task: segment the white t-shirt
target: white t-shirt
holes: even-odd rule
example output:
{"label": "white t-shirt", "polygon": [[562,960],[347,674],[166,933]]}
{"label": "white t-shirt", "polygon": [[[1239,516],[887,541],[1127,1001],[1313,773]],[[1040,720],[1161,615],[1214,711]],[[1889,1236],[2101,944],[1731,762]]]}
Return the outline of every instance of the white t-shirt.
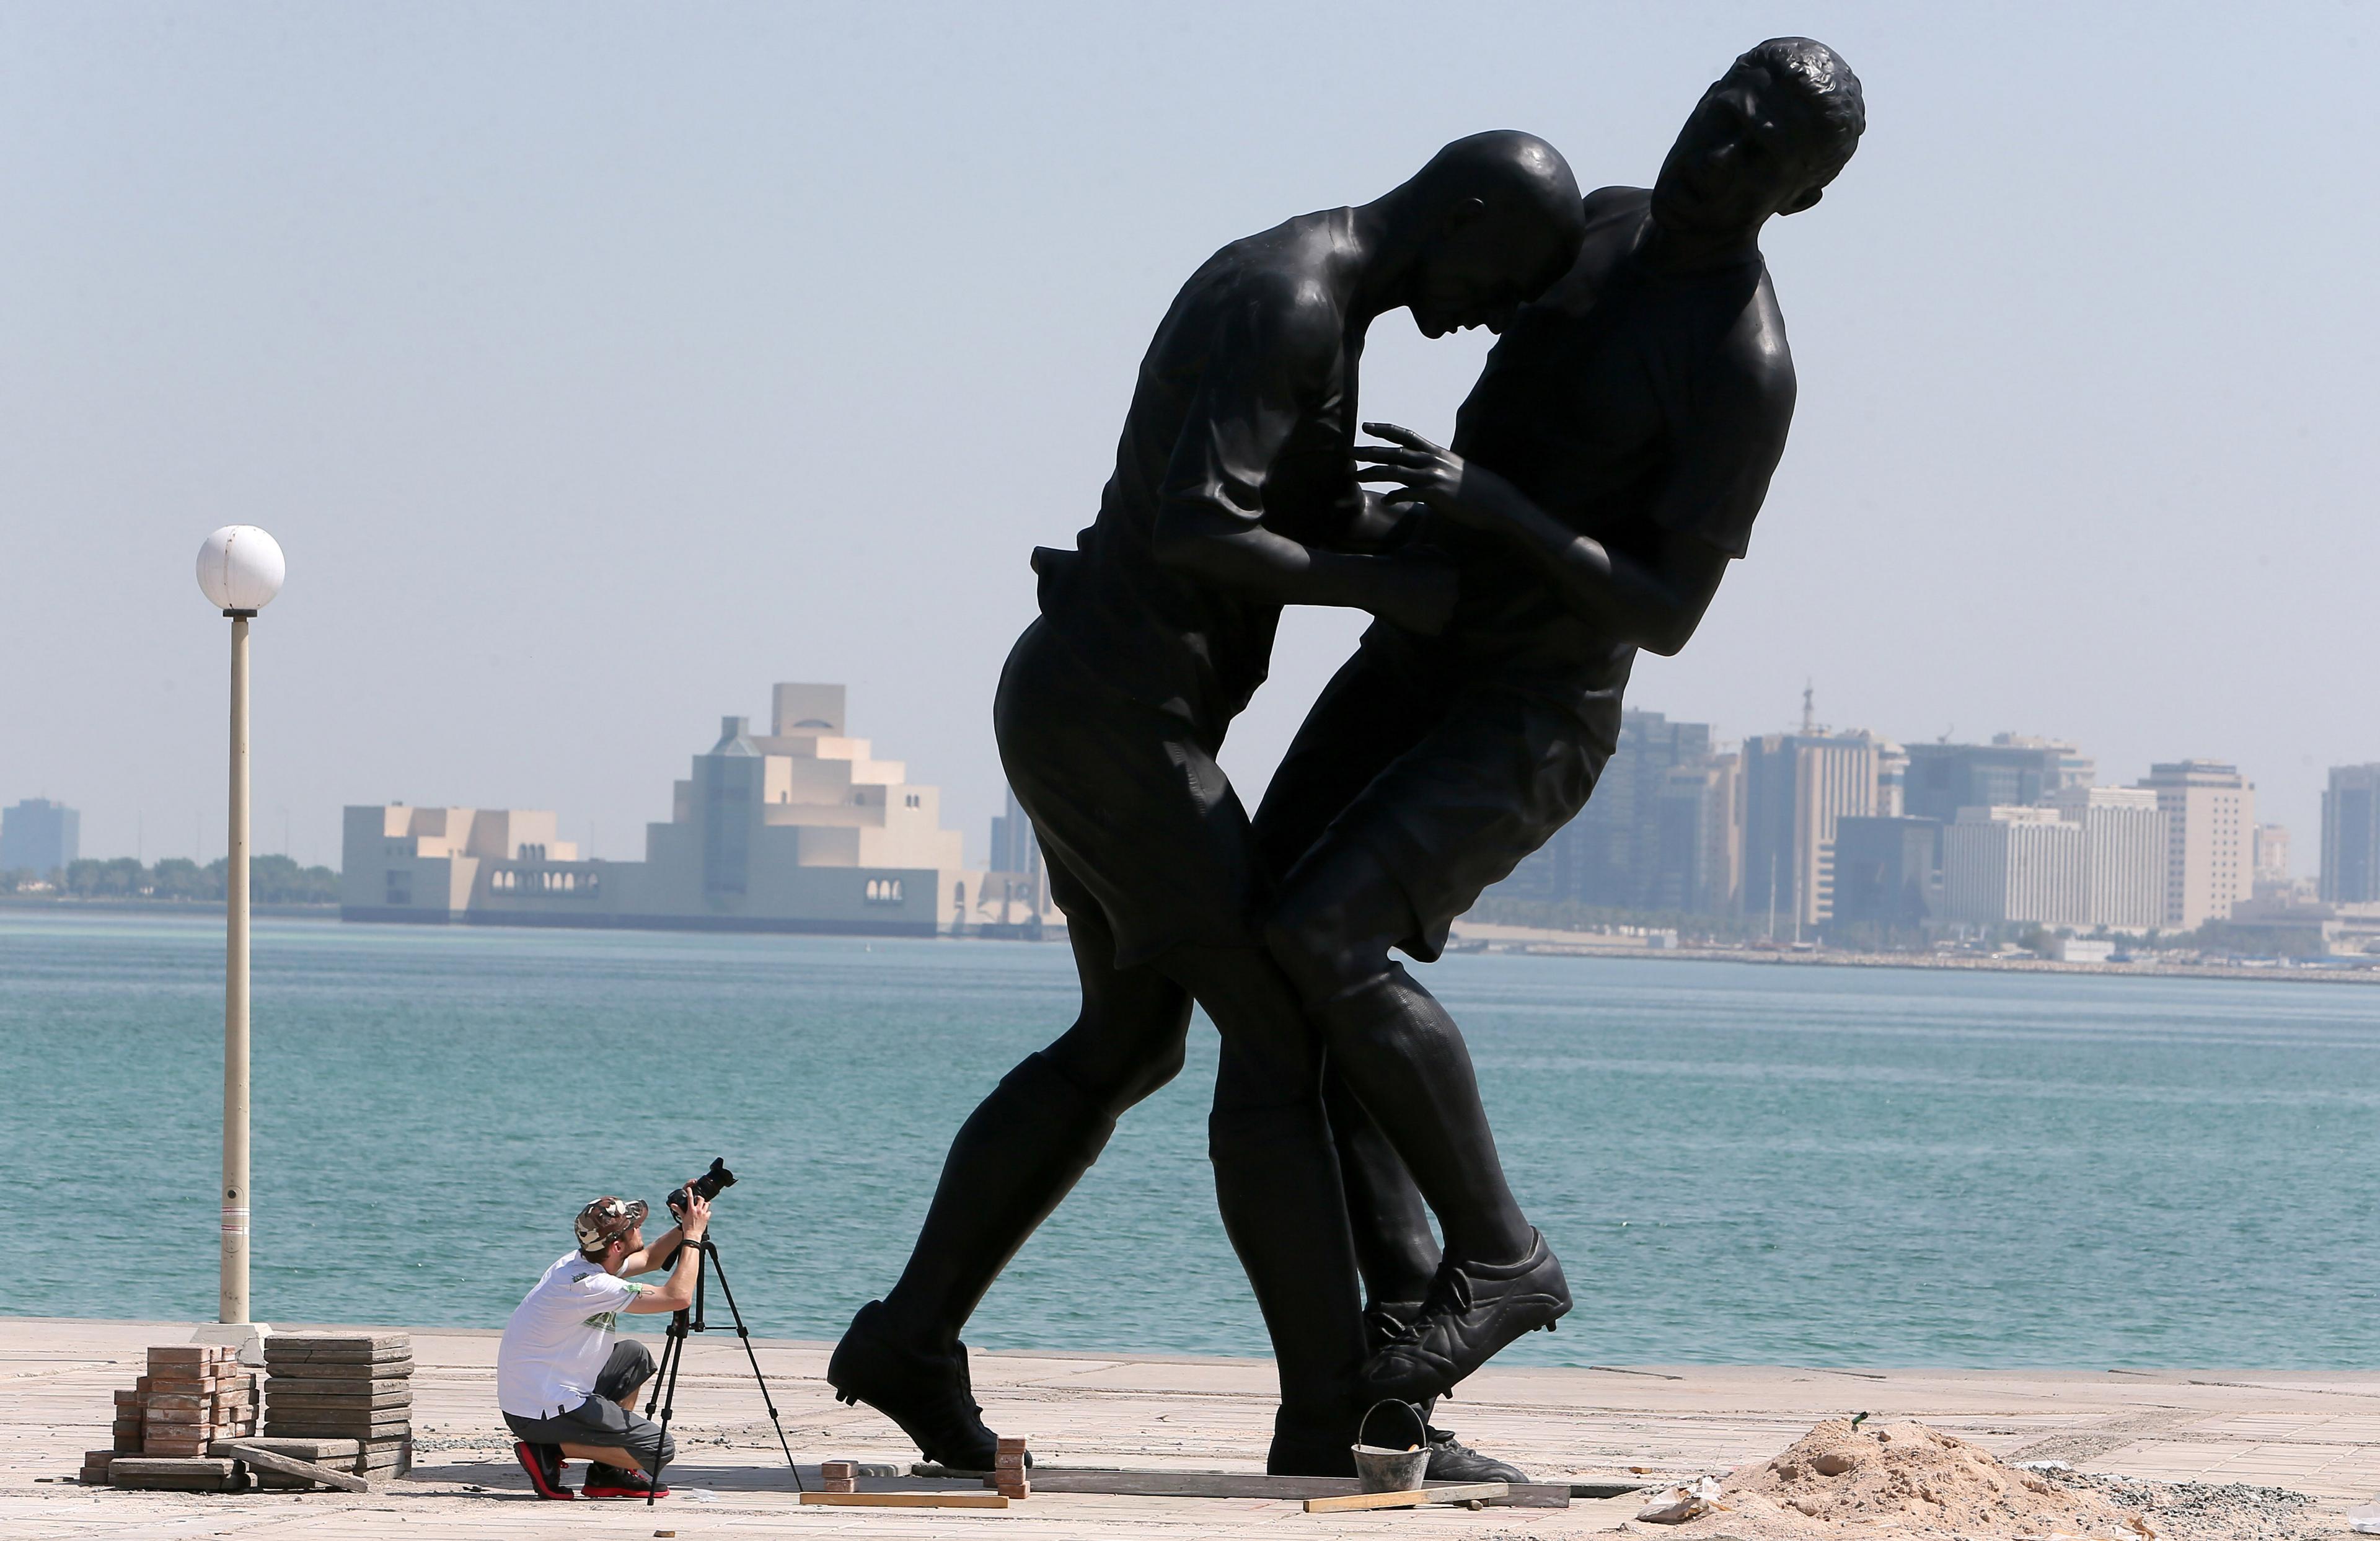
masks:
{"label": "white t-shirt", "polygon": [[593,1388],[610,1355],[617,1313],[649,1287],[617,1277],[574,1251],[552,1264],[513,1313],[499,1342],[496,1391],[501,1411],[522,1417],[546,1417],[578,1407],[593,1394]]}

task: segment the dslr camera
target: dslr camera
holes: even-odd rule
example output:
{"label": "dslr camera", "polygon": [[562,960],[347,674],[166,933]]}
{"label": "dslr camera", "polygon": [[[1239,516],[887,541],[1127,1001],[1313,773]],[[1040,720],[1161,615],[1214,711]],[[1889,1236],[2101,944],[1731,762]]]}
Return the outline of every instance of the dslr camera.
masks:
{"label": "dslr camera", "polygon": [[716,1157],[707,1171],[668,1194],[664,1201],[671,1211],[682,1223],[685,1219],[690,1193],[707,1201],[714,1199],[720,1192],[736,1182],[735,1174],[724,1166],[723,1159]]}

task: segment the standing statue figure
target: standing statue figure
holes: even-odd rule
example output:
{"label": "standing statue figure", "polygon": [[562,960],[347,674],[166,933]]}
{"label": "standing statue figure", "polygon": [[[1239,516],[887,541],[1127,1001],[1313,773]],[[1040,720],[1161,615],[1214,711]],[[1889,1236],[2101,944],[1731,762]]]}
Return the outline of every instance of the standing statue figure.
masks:
{"label": "standing statue figure", "polygon": [[[1617,740],[1623,688],[1638,649],[1675,655],[1697,627],[1731,560],[1741,558],[1785,443],[1796,389],[1782,322],[1757,241],[1768,217],[1808,210],[1851,158],[1865,123],[1860,83],[1834,51],[1808,39],[1782,37],[1744,53],[1697,103],[1651,188],[1606,188],[1585,199],[1587,233],[1573,267],[1506,330],[1459,416],[1451,452],[1392,425],[1366,425],[1393,444],[1361,448],[1367,480],[1390,480],[1427,510],[1416,544],[1459,566],[1463,601],[1439,637],[1382,616],[1317,701],[1269,788],[1253,827],[1267,868],[1286,873],[1266,938],[1334,1050],[1328,1098],[1371,1306],[1367,1392],[1420,1401],[1445,1392],[1509,1341],[1569,1304],[1560,1271],[1515,1207],[1484,1185],[1442,1192],[1410,1156],[1414,1137],[1367,1084],[1336,1084],[1342,1044],[1428,1044],[1459,1053],[1463,1040],[1440,1005],[1388,955],[1392,946],[1426,962],[1439,956],[1451,922],[1579,811]],[[1438,1171],[1496,1171],[1491,1135],[1468,1098],[1422,1125],[1472,1143]],[[1431,1066],[1421,1086],[1468,1086],[1468,1062]],[[1442,1258],[1424,1201],[1446,1236]]]}
{"label": "standing statue figure", "polygon": [[[1082,1014],[1064,1035],[1013,1069],[958,1132],[911,1259],[891,1292],[861,1308],[830,1361],[835,1392],[890,1414],[932,1461],[988,1469],[996,1445],[972,1396],[961,1329],[1006,1262],[1095,1160],[1120,1113],[1179,1072],[1193,999],[1213,1018],[1222,1043],[1209,1149],[1224,1225],[1257,1296],[1277,1358],[1282,1393],[1267,1469],[1285,1474],[1350,1472],[1364,1345],[1358,1276],[1338,1161],[1320,1098],[1322,1044],[1255,928],[1261,897],[1245,813],[1215,758],[1230,723],[1265,677],[1280,609],[1288,602],[1359,607],[1416,637],[1437,633],[1455,601],[1451,569],[1427,553],[1366,554],[1365,545],[1393,524],[1354,478],[1357,364],[1369,322],[1405,307],[1427,335],[1502,322],[1570,268],[1585,227],[1570,168],[1542,140],[1503,131],[1456,140],[1407,182],[1372,203],[1302,216],[1216,252],[1181,289],[1145,357],[1099,514],[1072,552],[1038,551],[1041,613],[1009,655],[994,710],[1007,778],[1038,833],[1081,975]],[[1437,1045],[1330,1047],[1357,1094],[1387,1104],[1445,1053]],[[1421,1105],[1382,1123],[1415,1171],[1428,1170],[1427,1134],[1409,1147],[1399,1136],[1443,1108]],[[1419,1053],[1420,1066],[1387,1065],[1393,1053]],[[1437,1095],[1461,1104],[1469,1081]]]}

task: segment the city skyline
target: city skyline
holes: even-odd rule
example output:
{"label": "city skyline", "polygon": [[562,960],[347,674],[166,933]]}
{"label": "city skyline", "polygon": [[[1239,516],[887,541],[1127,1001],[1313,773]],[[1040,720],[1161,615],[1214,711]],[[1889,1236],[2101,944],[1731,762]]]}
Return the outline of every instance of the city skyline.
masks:
{"label": "city skyline", "polygon": [[[976,842],[1001,795],[988,713],[1000,655],[1033,613],[1032,547],[1064,543],[1095,509],[1136,360],[1182,274],[1220,243],[1295,212],[1376,196],[1455,134],[1502,125],[1544,133],[1592,184],[1645,182],[1703,85],[1779,20],[1744,8],[1520,6],[1476,18],[1420,93],[1386,90],[1443,13],[1388,3],[1338,7],[816,17],[733,4],[675,17],[525,5],[489,14],[50,6],[17,16],[0,70],[0,191],[9,224],[0,371],[19,427],[7,485],[12,561],[38,576],[11,611],[25,663],[0,673],[0,802],[45,795],[87,810],[87,850],[217,855],[222,824],[220,625],[189,588],[189,551],[215,525],[258,523],[287,549],[289,584],[255,629],[256,838],[309,863],[335,861],[341,805],[393,797],[577,809],[568,838],[629,856],[679,746],[715,725],[692,703],[750,698],[781,673],[848,681]],[[1682,656],[1639,661],[1633,699],[1742,736],[1791,727],[1807,677],[1828,722],[1891,724],[1903,742],[2020,731],[2087,742],[2113,780],[2184,755],[2239,764],[2270,817],[2311,836],[2327,767],[2380,758],[2323,665],[2361,655],[2363,575],[2377,568],[2374,317],[2334,300],[2374,235],[2370,148],[2353,13],[2105,12],[2031,4],[1995,12],[2022,65],[1949,15],[1816,2],[1789,20],[1840,49],[1869,86],[1871,131],[1818,212],[1775,223],[1765,240],[1803,389],[1791,443],[1750,547]],[[1431,344],[1397,315],[1372,329],[1364,411],[1443,440],[1488,344],[1477,334]],[[1361,619],[1292,612],[1265,688],[1222,756],[1250,800]],[[2252,187],[2254,217],[2208,218],[2207,186]],[[2258,111],[2173,112],[2174,102],[2237,102],[2250,79]]]}
{"label": "city skyline", "polygon": [[[1803,686],[1802,722],[1770,732],[1730,736],[1718,724],[1684,722],[1677,713],[1652,707],[1630,707],[1630,716],[1669,721],[1672,727],[1697,731],[1703,751],[1739,754],[1754,740],[1787,740],[1812,731],[1822,737],[1865,735],[1880,746],[1903,752],[1937,746],[1971,749],[2010,745],[2030,750],[2061,746],[2082,770],[2082,784],[2108,788],[2145,787],[2156,772],[2173,764],[2215,762],[2236,768],[2254,792],[2260,810],[2256,824],[2287,832],[2281,846],[2281,872],[2311,880],[2321,875],[2325,824],[2321,810],[2338,792],[2343,772],[2354,786],[2380,780],[2380,762],[2354,761],[2316,770],[2315,816],[2302,827],[2269,816],[2274,805],[2253,774],[2236,761],[2216,761],[2215,756],[2166,756],[2130,774],[2088,753],[2088,744],[2077,739],[2003,730],[1973,741],[1939,737],[1932,740],[1906,739],[1867,724],[1835,725],[1815,721],[1815,686]],[[998,865],[1001,820],[1016,813],[1002,780],[990,795],[978,788],[952,788],[944,795],[953,808],[986,807],[984,814],[952,814],[965,841],[964,865],[978,868]],[[1625,765],[1617,759],[1605,775],[1580,822],[1614,815],[1616,802],[1634,795],[1633,790],[1617,790],[1612,783],[1616,772],[1624,776]],[[104,859],[137,855],[146,860],[187,856],[202,864],[221,855],[218,831],[212,854],[201,855],[165,845],[131,853],[88,845],[84,854]],[[523,803],[557,810],[562,834],[592,827],[595,820],[561,809],[557,799],[531,795]],[[259,827],[258,854],[291,855],[302,865],[339,866],[337,850],[319,858],[300,857],[273,843],[273,831]],[[618,850],[597,850],[592,841],[582,837],[573,841],[588,859],[637,859]],[[25,798],[28,805],[48,801],[66,807],[79,827],[92,810],[58,798]],[[1995,806],[1985,802],[1950,805],[1928,815],[1949,824],[1958,807]],[[494,807],[493,801],[462,799],[421,803],[416,806]],[[1260,799],[1263,783],[1241,780],[1243,796],[1251,804]],[[2004,799],[2010,804],[2032,805],[2038,800],[2035,787]],[[623,836],[641,848],[643,823]],[[284,808],[272,822],[284,831],[292,825]],[[1635,907],[1653,909],[1681,907],[1648,901]],[[1748,870],[1737,876],[1749,892],[1754,880]],[[0,805],[6,802],[10,789],[0,785]],[[1879,769],[1870,765],[1863,773],[1873,778]],[[2301,867],[2295,859],[2301,851],[2309,858]],[[1803,919],[1815,922],[1815,916],[1806,911]],[[468,783],[469,776],[449,777]],[[2358,885],[2374,880],[2357,877]],[[1790,883],[1780,892],[1792,892]]]}

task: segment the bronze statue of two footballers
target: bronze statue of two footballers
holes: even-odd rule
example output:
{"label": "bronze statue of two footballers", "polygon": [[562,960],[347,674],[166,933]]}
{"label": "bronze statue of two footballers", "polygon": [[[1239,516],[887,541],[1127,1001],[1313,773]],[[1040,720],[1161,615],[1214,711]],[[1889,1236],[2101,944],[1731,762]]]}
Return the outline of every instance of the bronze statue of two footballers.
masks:
{"label": "bronze statue of two footballers", "polygon": [[[1298,217],[1215,252],[1175,297],[1144,359],[1099,515],[1070,549],[1036,552],[1041,612],[1010,653],[993,710],[1004,770],[1039,839],[1082,977],[1083,1009],[1072,1027],[1012,1070],[958,1131],[913,1256],[892,1289],[860,1310],[830,1362],[832,1389],[892,1416],[931,1461],[989,1470],[996,1444],[973,1397],[961,1329],[1001,1269],[1098,1157],[1119,1115],[1180,1071],[1193,1001],[1216,1023],[1222,1049],[1208,1138],[1220,1209],[1273,1340],[1281,1391],[1267,1469],[1280,1474],[1350,1474],[1357,1417],[1384,1396],[1428,1406],[1505,1345],[1570,1309],[1563,1269],[1507,1185],[1461,1031],[1390,952],[1435,960],[1453,920],[1581,809],[1614,745],[1633,654],[1682,649],[1746,542],[1787,438],[1794,370],[1757,237],[1768,218],[1808,209],[1852,155],[1865,121],[1858,79],[1823,43],[1784,37],[1749,50],[1702,96],[1651,187],[1582,191],[1552,146],[1520,132],[1472,135],[1374,202]],[[1314,707],[1252,819],[1214,759],[1226,730],[1263,680],[1282,605],[1352,606],[1376,619]],[[1357,371],[1368,323],[1399,308],[1429,337],[1480,324],[1501,334],[1447,446],[1357,415]],[[1431,1428],[1430,1479],[1520,1480],[1523,1474]]]}

